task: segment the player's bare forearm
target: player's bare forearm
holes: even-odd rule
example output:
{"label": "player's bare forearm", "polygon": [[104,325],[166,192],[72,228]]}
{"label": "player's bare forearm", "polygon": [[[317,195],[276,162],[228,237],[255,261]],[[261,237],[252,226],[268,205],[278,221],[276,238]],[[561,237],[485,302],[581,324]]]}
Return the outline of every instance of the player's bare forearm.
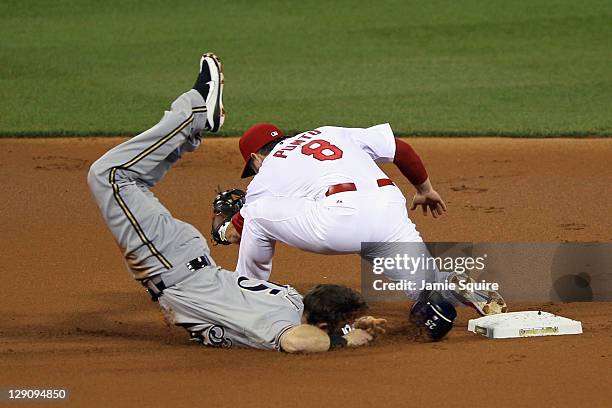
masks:
{"label": "player's bare forearm", "polygon": [[[330,337],[326,332],[315,326],[307,324],[303,324],[288,330],[280,339],[282,350],[289,353],[314,353],[327,351],[339,345],[333,345]],[[366,345],[374,339],[374,335],[363,329],[355,329],[342,337],[343,341],[342,346],[353,347],[358,347]]]}
{"label": "player's bare forearm", "polygon": [[240,244],[241,236],[241,235],[236,229],[232,223],[230,222],[225,232],[225,237],[227,241],[233,244]]}
{"label": "player's bare forearm", "polygon": [[322,330],[314,325],[302,324],[289,330],[282,335],[280,342],[282,350],[288,353],[314,353],[328,351],[330,347],[330,337]]}
{"label": "player's bare forearm", "polygon": [[429,178],[427,178],[424,182],[418,185],[415,185],[415,189],[421,194],[425,194],[432,190],[433,188],[431,182]]}

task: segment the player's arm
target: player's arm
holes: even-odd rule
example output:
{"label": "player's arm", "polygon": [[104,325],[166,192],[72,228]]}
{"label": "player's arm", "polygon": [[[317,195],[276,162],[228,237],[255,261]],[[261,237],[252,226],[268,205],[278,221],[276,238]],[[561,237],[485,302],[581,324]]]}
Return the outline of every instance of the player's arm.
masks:
{"label": "player's arm", "polygon": [[395,137],[395,143],[396,147],[393,162],[404,176],[414,185],[417,192],[412,199],[411,211],[421,205],[424,215],[427,215],[428,208],[435,219],[446,211],[446,205],[439,194],[433,188],[424,165],[421,159],[414,149],[407,143]]}
{"label": "player's arm", "polygon": [[213,240],[224,245],[235,244],[240,244],[243,227],[244,223],[244,219],[240,213],[241,212],[236,212],[233,216],[225,221],[215,221],[213,214],[213,223],[212,232]]}
{"label": "player's arm", "polygon": [[239,243],[240,237],[236,238],[235,233],[232,229],[228,230],[232,225],[232,219],[236,214],[240,214],[240,211],[244,205],[246,193],[239,189],[230,189],[223,191],[219,191],[213,201],[211,220],[211,239],[217,244],[228,245],[232,243],[237,239]]}
{"label": "player's arm", "polygon": [[229,242],[233,244],[239,244],[240,242],[242,231],[244,224],[244,217],[238,212],[232,217],[231,221],[227,227],[225,233],[225,239]]}
{"label": "player's arm", "polygon": [[[226,244],[240,244],[244,223],[244,216],[240,213],[244,210],[242,206],[239,210],[219,228],[219,234],[222,241]],[[244,201],[248,202],[251,204],[262,198],[270,196],[271,194],[267,187],[260,182],[257,183],[255,179],[249,184]]]}
{"label": "player's arm", "polygon": [[334,336],[330,337],[325,331],[315,326],[307,324],[303,324],[290,329],[281,336],[280,341],[281,349],[288,353],[311,353],[324,352],[336,348],[345,346],[352,347],[357,347],[365,345],[373,340],[373,336],[364,330],[356,329],[343,336]]}
{"label": "player's arm", "polygon": [[400,171],[415,187],[417,191],[412,201],[412,210],[421,205],[425,215],[428,208],[434,217],[438,217],[446,210],[446,206],[440,196],[433,188],[422,160],[409,144],[395,137],[389,124],[382,124],[365,129],[347,129],[347,133],[377,164],[392,162],[397,166]]}

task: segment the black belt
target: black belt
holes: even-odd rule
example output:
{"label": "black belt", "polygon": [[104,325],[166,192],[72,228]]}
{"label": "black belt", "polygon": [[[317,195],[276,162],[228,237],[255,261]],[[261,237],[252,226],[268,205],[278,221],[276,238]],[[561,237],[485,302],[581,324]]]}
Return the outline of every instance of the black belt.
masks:
{"label": "black belt", "polygon": [[186,263],[187,270],[180,271],[180,270],[173,271],[163,274],[166,276],[166,280],[163,279],[161,274],[153,277],[142,280],[141,283],[144,286],[154,302],[156,302],[166,288],[175,284],[176,284],[190,276],[192,272],[195,272],[211,264],[206,256],[201,256],[191,260]]}

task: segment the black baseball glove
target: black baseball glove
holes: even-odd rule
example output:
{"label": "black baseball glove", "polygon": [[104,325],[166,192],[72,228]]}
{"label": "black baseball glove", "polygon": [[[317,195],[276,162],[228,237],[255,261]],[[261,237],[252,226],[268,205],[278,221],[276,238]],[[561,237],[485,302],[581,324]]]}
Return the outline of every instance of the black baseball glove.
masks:
{"label": "black baseball glove", "polygon": [[212,224],[212,228],[211,232],[212,240],[215,244],[229,245],[230,243],[225,238],[225,230],[232,217],[241,209],[245,202],[245,197],[246,193],[242,190],[238,189],[229,189],[231,190],[219,191],[218,193],[213,201]]}

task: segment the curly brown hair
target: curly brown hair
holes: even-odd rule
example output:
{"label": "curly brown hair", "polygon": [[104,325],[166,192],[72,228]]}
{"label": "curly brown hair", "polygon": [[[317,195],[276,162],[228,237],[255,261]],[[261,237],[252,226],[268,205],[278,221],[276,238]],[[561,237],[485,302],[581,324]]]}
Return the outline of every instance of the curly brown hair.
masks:
{"label": "curly brown hair", "polygon": [[323,323],[328,324],[326,329],[328,333],[334,333],[350,320],[355,317],[357,313],[365,310],[368,306],[360,293],[346,286],[331,284],[320,284],[313,288],[303,299],[304,307],[304,312],[308,324],[316,325]]}

